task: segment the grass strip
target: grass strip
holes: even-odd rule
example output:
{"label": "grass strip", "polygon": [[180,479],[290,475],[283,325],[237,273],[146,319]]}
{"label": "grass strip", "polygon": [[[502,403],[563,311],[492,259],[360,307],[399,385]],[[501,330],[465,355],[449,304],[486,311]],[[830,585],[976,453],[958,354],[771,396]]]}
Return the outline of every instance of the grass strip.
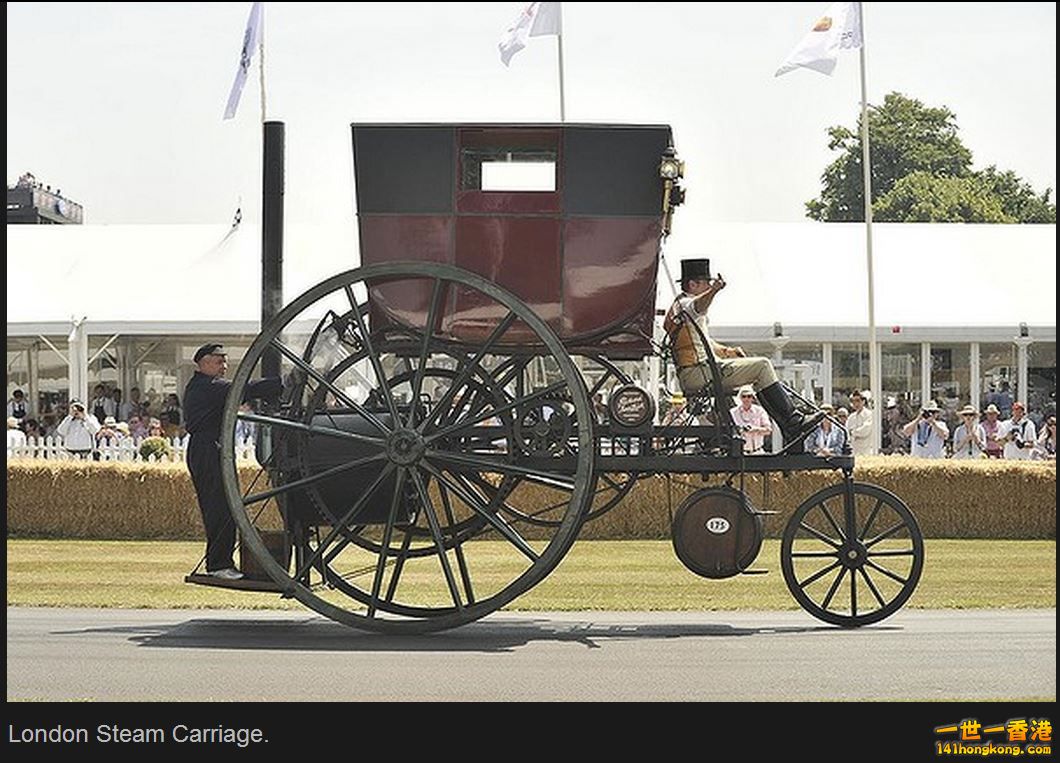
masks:
{"label": "grass strip", "polygon": [[[193,569],[202,552],[202,543],[182,541],[7,540],[7,602],[9,606],[167,608],[305,609],[300,603],[281,599],[275,594],[230,591],[185,584],[182,577]],[[798,605],[787,590],[779,566],[779,540],[766,540],[754,567],[770,569],[767,575],[743,576],[717,581],[700,578],[683,568],[668,541],[579,541],[546,579],[508,606],[508,610],[576,611],[581,610],[646,611],[767,610],[798,609]],[[907,607],[929,609],[1018,608],[1053,608],[1056,600],[1056,541],[940,540],[927,540],[922,580]],[[507,581],[508,548],[498,541],[477,541],[477,554],[486,556],[484,571]],[[496,546],[496,564],[489,568],[490,543]]]}

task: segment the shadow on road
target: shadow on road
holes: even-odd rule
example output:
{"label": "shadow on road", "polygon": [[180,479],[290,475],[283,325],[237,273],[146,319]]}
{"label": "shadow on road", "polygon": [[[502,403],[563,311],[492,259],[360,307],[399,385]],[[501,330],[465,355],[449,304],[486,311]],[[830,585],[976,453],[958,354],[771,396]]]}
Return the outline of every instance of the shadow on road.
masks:
{"label": "shadow on road", "polygon": [[[838,634],[851,632],[826,625],[790,626],[750,628],[719,624],[633,624],[597,623],[592,620],[556,622],[542,619],[498,622],[479,621],[446,632],[418,635],[385,635],[362,632],[324,618],[308,618],[287,620],[202,618],[173,624],[114,626],[55,632],[59,634],[127,634],[130,641],[146,647],[210,649],[371,652],[375,651],[428,652],[504,652],[536,642],[571,642],[593,650],[612,640],[639,640],[717,637],[751,637],[765,635],[812,633],[832,631]],[[875,626],[872,631],[895,629],[888,626]]]}

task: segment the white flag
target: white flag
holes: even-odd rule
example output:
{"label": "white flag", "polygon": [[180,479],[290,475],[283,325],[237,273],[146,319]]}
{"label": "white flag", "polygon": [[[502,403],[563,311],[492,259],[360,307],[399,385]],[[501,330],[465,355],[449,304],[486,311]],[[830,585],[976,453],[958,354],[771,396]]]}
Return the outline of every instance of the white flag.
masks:
{"label": "white flag", "polygon": [[863,45],[860,2],[837,2],[830,6],[824,15],[816,23],[813,28],[799,43],[776,72],[775,77],[802,67],[809,68],[830,76],[836,66],[839,50],[859,48]]}
{"label": "white flag", "polygon": [[561,11],[559,2],[532,2],[525,9],[512,27],[508,29],[498,45],[502,61],[507,67],[513,55],[526,46],[528,37],[551,35],[561,35]]}
{"label": "white flag", "polygon": [[237,73],[228,100],[223,119],[230,119],[235,116],[241,95],[254,54],[261,41],[261,33],[263,21],[263,2],[254,2],[247,23]]}

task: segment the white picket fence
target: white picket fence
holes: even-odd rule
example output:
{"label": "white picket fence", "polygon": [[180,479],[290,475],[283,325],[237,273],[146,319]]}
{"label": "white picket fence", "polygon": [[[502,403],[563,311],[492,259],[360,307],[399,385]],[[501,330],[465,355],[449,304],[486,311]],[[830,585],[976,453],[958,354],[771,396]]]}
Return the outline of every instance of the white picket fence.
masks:
{"label": "white picket fence", "polygon": [[[78,457],[68,452],[63,446],[61,437],[49,436],[41,439],[29,438],[25,445],[8,447],[7,458],[22,458],[70,460]],[[95,450],[99,455],[100,461],[121,461],[125,462],[144,461],[139,451],[141,441],[129,438],[116,443],[107,443],[99,445]],[[171,462],[185,461],[186,456],[186,444],[179,437],[167,438],[171,451],[169,456],[149,456],[145,461],[152,462],[166,461]],[[236,458],[240,460],[247,460],[255,458],[255,449],[253,441],[248,441],[236,444],[235,450]]]}

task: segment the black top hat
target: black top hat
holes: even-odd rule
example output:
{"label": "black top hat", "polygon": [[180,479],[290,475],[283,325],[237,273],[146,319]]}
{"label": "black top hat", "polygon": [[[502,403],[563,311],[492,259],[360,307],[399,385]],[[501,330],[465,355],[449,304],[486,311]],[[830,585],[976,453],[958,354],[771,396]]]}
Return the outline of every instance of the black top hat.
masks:
{"label": "black top hat", "polygon": [[689,279],[698,280],[710,280],[710,261],[706,258],[700,259],[685,259],[681,261],[681,273],[680,282],[683,283]]}

